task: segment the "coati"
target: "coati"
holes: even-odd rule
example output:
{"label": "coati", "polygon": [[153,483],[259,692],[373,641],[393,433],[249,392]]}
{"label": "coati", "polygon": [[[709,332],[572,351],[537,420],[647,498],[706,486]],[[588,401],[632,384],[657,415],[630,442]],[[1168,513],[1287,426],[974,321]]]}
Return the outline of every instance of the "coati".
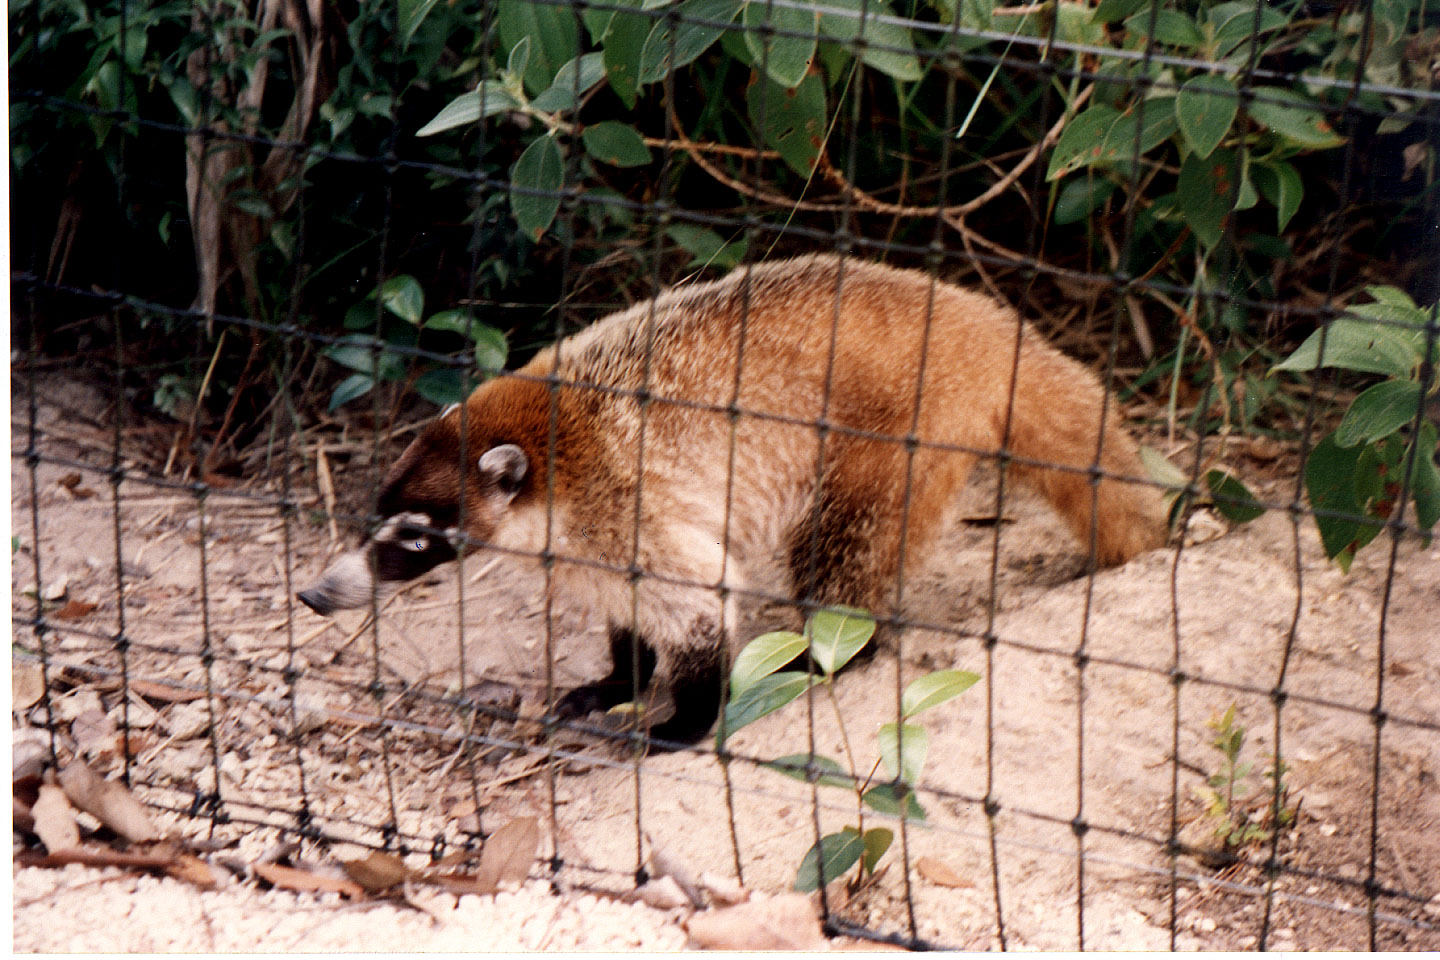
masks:
{"label": "coati", "polygon": [[1094,550],[1100,564],[1117,564],[1164,541],[1160,496],[1149,486],[1109,478],[1143,476],[1135,445],[1111,407],[1104,420],[1098,492],[1094,483],[1105,396],[1096,376],[1024,327],[1016,366],[1017,315],[988,297],[913,271],[829,256],[809,256],[736,270],[722,280],[681,287],[612,315],[542,351],[517,373],[490,380],[427,427],[390,470],[378,499],[382,525],[364,547],[337,560],[300,599],[319,613],[368,603],[376,583],[409,580],[457,556],[451,540],[460,527],[474,541],[553,560],[552,588],[603,614],[609,623],[613,668],[607,677],[569,692],[556,707],[562,717],[615,706],[658,677],[669,685],[677,712],[650,732],[655,739],[691,743],[704,736],[717,717],[729,639],[721,631],[734,629],[733,591],[758,588],[751,571],[780,552],[787,558],[796,603],[857,605],[881,617],[892,614],[898,563],[914,564],[934,538],[942,510],[961,488],[978,456],[1000,451],[1009,415],[1010,471],[1046,497],[1088,551],[1095,502]]}

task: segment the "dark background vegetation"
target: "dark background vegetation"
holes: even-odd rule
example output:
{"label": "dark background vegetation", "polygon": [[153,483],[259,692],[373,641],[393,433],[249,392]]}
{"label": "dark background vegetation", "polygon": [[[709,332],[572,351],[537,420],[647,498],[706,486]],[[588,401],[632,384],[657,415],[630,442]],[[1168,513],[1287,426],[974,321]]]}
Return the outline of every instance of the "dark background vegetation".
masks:
{"label": "dark background vegetation", "polygon": [[[456,396],[494,365],[515,366],[553,336],[692,274],[718,275],[738,262],[830,248],[843,236],[855,254],[935,269],[1015,302],[1065,349],[1101,364],[1115,344],[1118,386],[1154,402],[1172,428],[1298,434],[1309,394],[1300,376],[1269,376],[1270,368],[1322,322],[1381,282],[1432,304],[1440,282],[1436,219],[1438,13],[1418,1],[1238,3],[1127,0],[1006,6],[986,0],[866,3],[868,46],[851,43],[856,20],[742,0],[693,0],[647,9],[637,0],[574,7],[531,2],[263,0],[230,3],[25,0],[9,11],[15,346],[33,364],[60,362],[122,375],[132,405],[186,425],[183,448],[209,471],[238,468],[282,412],[293,427],[337,414],[392,424],[404,411]],[[436,116],[469,95],[471,113],[446,125]],[[1135,121],[1144,100],[1144,135],[1114,120]],[[821,5],[861,13],[860,0]],[[491,92],[481,118],[476,84]]]}

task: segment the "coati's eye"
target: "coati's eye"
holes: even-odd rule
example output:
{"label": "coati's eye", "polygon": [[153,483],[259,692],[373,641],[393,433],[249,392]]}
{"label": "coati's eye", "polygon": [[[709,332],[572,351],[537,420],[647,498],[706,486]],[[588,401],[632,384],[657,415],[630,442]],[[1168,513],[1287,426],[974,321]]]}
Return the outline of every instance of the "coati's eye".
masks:
{"label": "coati's eye", "polygon": [[428,537],[419,535],[413,535],[404,537],[399,540],[399,545],[403,548],[409,551],[418,553],[423,552],[428,549],[429,543]]}

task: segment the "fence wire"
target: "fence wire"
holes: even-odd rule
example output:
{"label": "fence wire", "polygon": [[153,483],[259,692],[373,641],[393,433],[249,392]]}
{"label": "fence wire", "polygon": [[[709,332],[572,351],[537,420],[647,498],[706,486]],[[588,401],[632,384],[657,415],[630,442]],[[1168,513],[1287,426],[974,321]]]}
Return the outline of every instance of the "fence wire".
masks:
{"label": "fence wire", "polygon": [[[1396,774],[1385,737],[1440,733],[1436,713],[1390,692],[1396,591],[1432,522],[1416,513],[1433,468],[1435,317],[1355,308],[1356,232],[1383,177],[1359,172],[1380,127],[1412,131],[1395,223],[1417,228],[1410,285],[1425,303],[1440,291],[1434,178],[1440,114],[1433,62],[1436,13],[1396,1],[1361,5],[995,4],[690,0],[672,5],[533,0],[458,5],[474,41],[415,70],[432,4],[328,6],[263,1],[244,14],[197,1],[168,27],[155,8],[120,2],[94,12],[116,70],[70,85],[22,67],[41,47],[60,6],[35,0],[12,10],[12,142],[48,125],[90,128],[105,145],[115,222],[66,272],[76,230],[28,218],[28,260],[11,271],[13,388],[25,402],[12,424],[13,525],[29,556],[12,604],[16,663],[38,664],[44,690],[19,725],[43,728],[55,767],[87,753],[61,703],[65,690],[91,686],[117,707],[112,773],[185,828],[227,839],[279,836],[441,857],[480,845],[522,801],[544,818],[549,846],[533,873],[567,885],[620,890],[649,879],[650,850],[686,848],[642,812],[690,795],[722,797],[727,868],[741,884],[774,874],[775,840],[742,811],[808,805],[784,857],[821,850],[857,805],[822,787],[880,785],[878,774],[821,767],[824,699],[806,658],[802,763],[788,792],[763,739],[659,743],[640,729],[554,715],[567,687],[559,662],[577,627],[564,609],[557,568],[626,583],[629,615],[609,647],[634,703],[646,699],[641,590],[659,586],[717,597],[716,637],[735,635],[737,603],[815,613],[836,599],[807,593],[829,548],[820,508],[837,445],[862,442],[900,453],[899,553],[878,661],[836,681],[860,687],[893,668],[892,719],[899,725],[920,632],[946,638],[958,667],[980,660],[980,784],[963,791],[938,774],[892,783],[893,805],[862,814],[896,828],[884,911],[823,882],[817,892],[828,932],[919,949],[1047,944],[1022,873],[1041,861],[1071,868],[1068,947],[1123,947],[1101,902],[1122,883],[1150,884],[1171,949],[1188,945],[1194,903],[1219,892],[1258,948],[1293,945],[1297,911],[1364,920],[1359,940],[1312,934],[1311,947],[1436,945],[1434,864],[1413,875],[1381,812]],[[527,696],[484,695],[496,678],[471,666],[494,640],[466,631],[467,613],[485,607],[472,564],[440,568],[443,605],[455,611],[452,676],[403,677],[391,661],[413,639],[396,615],[407,601],[372,588],[357,626],[323,626],[293,602],[329,544],[376,533],[389,464],[431,417],[405,417],[388,383],[464,394],[484,382],[541,386],[547,398],[543,549],[522,551],[466,533],[473,487],[460,482],[457,525],[410,523],[415,533],[498,563],[538,565],[540,635]],[[1289,413],[1299,422],[1295,480],[1284,492],[1254,495],[1212,481],[1244,372],[1222,374],[1216,339],[1249,315],[1275,331],[1320,330],[1317,358],[1358,324],[1411,343],[1419,360],[1395,423],[1412,436],[1381,519],[1317,502],[1304,472],[1351,381],[1317,370]],[[1087,303],[1086,351],[1105,388],[1093,458],[1083,467],[1012,451],[1025,327],[1014,324],[999,445],[975,446],[921,437],[926,386],[954,374],[930,356],[937,290],[953,280],[986,290],[1030,318],[1052,313],[1056,289]],[[1005,543],[1016,468],[1086,477],[1094,516],[1103,480],[1181,495],[1167,565],[1169,610],[1120,654],[1096,636],[1109,597],[1092,522],[1074,633],[1011,631]],[[1266,676],[1227,673],[1205,651],[1229,638],[1188,632],[1185,580],[1199,503],[1285,513],[1293,603]],[[834,388],[848,272],[881,258],[920,269],[930,284],[905,432],[845,422]],[[796,251],[838,255],[818,415],[742,404],[758,264]],[[660,417],[671,411],[727,422],[718,577],[685,577],[647,567],[643,522]],[[986,569],[962,572],[985,586],[978,616],[933,617],[906,610],[925,569],[908,555],[915,488],[937,455],[971,457],[995,471]],[[814,431],[813,498],[794,528],[808,540],[793,589],[732,578],[744,425]],[[613,509],[630,519],[627,555],[597,557],[569,549],[576,520],[558,478],[562,395],[634,404],[634,486]],[[1367,744],[1363,870],[1318,866],[1303,840],[1319,819],[1280,830],[1289,739],[1311,724]],[[1217,848],[1195,841],[1198,715],[1232,699],[1267,736],[1269,830],[1252,843]],[[662,294],[719,262],[741,276],[734,367],[714,390],[688,398],[656,390]],[[1177,316],[1169,416],[1149,416],[1173,441],[1186,344],[1219,376],[1198,377],[1175,456],[1183,481],[1123,476],[1101,466],[1111,412],[1147,389],[1132,357],[1156,363],[1141,303]],[[1051,762],[1005,754],[1018,664],[1062,670],[1074,712],[1073,795],[1065,811],[1005,787],[1011,766]],[[1315,637],[1304,611],[1320,585],[1305,546],[1326,519],[1386,530],[1372,638]],[[438,248],[410,249],[428,229],[459,244],[458,327],[511,330],[511,360],[491,364],[475,347],[449,351],[394,332],[396,279]],[[1118,817],[1097,782],[1124,773],[1096,698],[1113,682],[1166,690],[1165,796],[1135,792],[1133,817]],[[382,80],[396,95],[317,108],[332,132],[236,90],[234,44],[280,25],[290,53],[253,59],[313,93],[305,69]],[[113,596],[82,611],[53,602],[57,574],[43,558],[60,522],[94,522],[87,482],[109,486],[90,550],[113,552]],[[562,368],[574,333],[629,300],[642,359],[638,386],[574,379]],[[1246,253],[1294,250],[1244,216],[1261,201],[1311,218],[1302,297],[1241,274]],[[598,856],[566,825],[578,778],[625,774],[627,852]],[[156,522],[196,552],[194,576],[173,582],[186,616],[155,616],[136,600]],[[1304,632],[1313,644],[1368,643],[1374,694],[1346,697],[1296,677]],[[137,263],[171,225],[149,217],[155,186],[187,210],[197,263],[178,270],[202,292],[168,290]],[[646,157],[643,189],[598,176],[597,89],[604,78]],[[229,592],[248,532],[235,518],[263,519],[276,555],[265,621],[244,621]],[[345,195],[360,238],[344,324],[318,316],[316,277],[346,260],[326,234]],[[464,148],[418,149],[445,74],[480,81],[452,135]],[[946,899],[922,861],[964,843],[983,851],[967,884],[984,896]],[[165,383],[195,383],[186,429],[157,433],[144,409]],[[644,32],[651,93],[626,96],[613,32]],[[1304,72],[1304,45],[1333,42],[1350,14],[1360,16],[1356,53]],[[966,140],[992,86],[1014,105],[977,156]],[[1296,158],[1323,151],[1331,197],[1297,197]],[[415,805],[420,771],[456,788],[439,821]],[[904,168],[894,200],[860,187],[875,168],[874,151]],[[473,409],[460,404],[456,476],[473,474]],[[156,738],[154,714],[193,712],[195,736]],[[67,406],[65,382],[101,383],[98,412]],[[779,99],[764,93],[800,43],[811,52]],[[347,147],[340,130],[364,117],[381,129],[368,152]],[[211,384],[232,390],[217,430],[200,422]],[[426,189],[462,198],[465,208],[427,222]],[[538,374],[511,361],[544,340],[560,346]],[[1313,34],[1277,52],[1269,37],[1299,17]],[[271,656],[229,639],[258,630],[281,638]],[[1074,131],[1103,120],[1115,130],[1077,150]],[[378,24],[397,30],[375,60],[364,35]],[[1204,152],[1207,110],[1234,117]],[[1062,225],[1059,200],[1104,198]],[[187,166],[136,170],[160,146]],[[1409,61],[1371,61],[1413,32]],[[548,50],[556,30],[573,30],[573,60]],[[327,630],[345,636],[324,662],[311,656]],[[325,447],[353,462],[337,490]],[[794,113],[820,88],[820,126]],[[243,387],[264,380],[263,402],[241,411]],[[1167,249],[1150,249],[1164,222],[1181,227]],[[149,74],[138,65],[162,42],[174,45]],[[667,750],[705,758],[704,767],[669,763]],[[79,362],[54,345],[80,331]],[[370,385],[344,397],[336,371]],[[1104,227],[1059,229],[1110,210]],[[724,142],[746,123],[757,147]],[[74,197],[40,197],[69,217]],[[979,212],[1014,193],[1007,216]],[[1153,182],[1172,176],[1176,194],[1155,196]],[[527,79],[544,60],[548,90]],[[168,455],[141,440],[170,436]],[[1184,193],[1198,175],[1211,196]],[[229,454],[240,476],[213,468]]]}

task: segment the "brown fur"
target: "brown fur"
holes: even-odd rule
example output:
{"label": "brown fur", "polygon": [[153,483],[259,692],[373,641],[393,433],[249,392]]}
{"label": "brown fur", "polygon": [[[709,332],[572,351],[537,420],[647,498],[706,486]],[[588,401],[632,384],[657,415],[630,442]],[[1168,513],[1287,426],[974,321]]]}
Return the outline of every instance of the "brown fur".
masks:
{"label": "brown fur", "polygon": [[[1109,475],[1143,477],[1136,450],[1095,376],[1024,329],[1011,405],[1017,322],[1014,312],[987,297],[908,270],[819,256],[738,269],[722,281],[683,287],[617,314],[541,353],[515,375],[490,381],[429,428],[396,465],[381,501],[403,510],[456,494],[463,422],[467,463],[499,444],[518,445],[531,469],[519,491],[497,498],[492,481],[467,469],[466,530],[472,538],[517,550],[556,555],[555,586],[592,604],[656,651],[659,674],[679,684],[698,658],[708,678],[724,644],[721,587],[752,590],[751,569],[781,549],[788,553],[797,601],[860,605],[881,616],[893,614],[902,540],[907,567],[930,547],[944,510],[964,484],[978,456],[1000,451],[1010,416],[1009,451],[1018,458],[1061,465],[1069,470],[1016,463],[1012,473],[1045,495],[1088,553],[1093,529],[1096,560],[1116,564],[1163,542],[1160,497],[1146,485],[1090,477],[1104,421],[1099,467]],[[644,574],[630,590],[632,566]],[[915,453],[907,469],[907,437]]]}

